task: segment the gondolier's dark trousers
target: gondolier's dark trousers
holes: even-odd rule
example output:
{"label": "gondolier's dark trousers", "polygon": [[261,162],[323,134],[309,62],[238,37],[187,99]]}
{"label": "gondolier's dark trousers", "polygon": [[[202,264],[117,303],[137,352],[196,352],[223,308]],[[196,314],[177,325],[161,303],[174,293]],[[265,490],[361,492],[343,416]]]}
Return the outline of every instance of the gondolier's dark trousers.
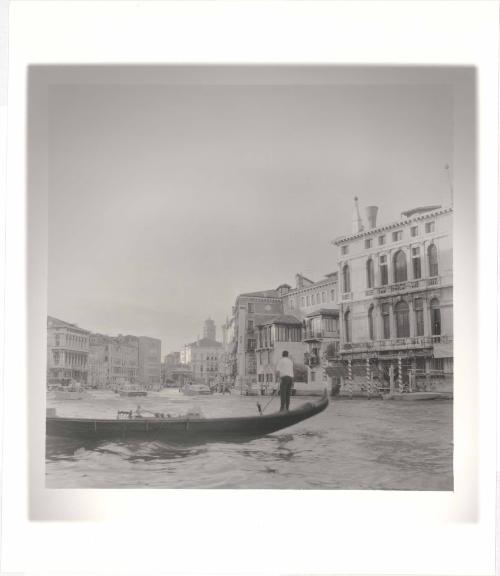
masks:
{"label": "gondolier's dark trousers", "polygon": [[280,410],[289,410],[291,392],[293,383],[292,377],[288,376],[284,376],[280,378],[280,395],[281,405]]}

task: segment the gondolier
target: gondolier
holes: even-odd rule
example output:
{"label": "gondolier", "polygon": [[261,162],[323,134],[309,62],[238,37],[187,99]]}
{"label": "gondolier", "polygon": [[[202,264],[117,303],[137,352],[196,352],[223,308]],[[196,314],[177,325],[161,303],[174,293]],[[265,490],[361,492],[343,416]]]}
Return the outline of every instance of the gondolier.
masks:
{"label": "gondolier", "polygon": [[293,384],[293,377],[294,373],[293,362],[288,355],[288,351],[284,350],[282,353],[282,357],[279,361],[276,367],[276,380],[280,382],[280,394],[281,404],[280,411],[288,411],[289,409],[291,392]]}

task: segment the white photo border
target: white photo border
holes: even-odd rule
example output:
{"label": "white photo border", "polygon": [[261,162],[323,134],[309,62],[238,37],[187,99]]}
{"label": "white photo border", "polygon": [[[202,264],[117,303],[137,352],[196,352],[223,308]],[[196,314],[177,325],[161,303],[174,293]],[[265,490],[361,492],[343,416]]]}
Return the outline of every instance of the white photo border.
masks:
{"label": "white photo border", "polygon": [[[2,513],[2,571],[35,572],[79,570],[87,573],[116,570],[143,573],[224,573],[491,574],[494,569],[496,323],[497,137],[497,77],[498,7],[496,3],[462,2],[407,3],[255,2],[28,2],[11,3],[6,247],[6,326],[4,390]],[[47,263],[42,260],[27,274],[27,212],[36,208],[42,222],[47,213],[43,205],[27,206],[26,141],[27,72],[30,64],[96,64],[317,64],[473,66],[477,73],[477,222],[457,206],[454,223],[455,239],[463,249],[454,252],[457,273],[464,283],[455,312],[457,336],[455,348],[458,394],[455,407],[456,441],[461,440],[463,470],[454,470],[478,479],[470,494],[441,493],[298,491],[47,490],[41,497],[69,520],[47,522],[33,515],[29,475],[43,450],[43,437],[35,441],[41,453],[29,454],[28,419],[28,380],[44,362],[45,342],[35,335],[28,354],[28,334],[27,280],[44,278]],[[44,289],[36,293],[32,310],[44,310],[46,298]],[[454,158],[456,177],[460,181],[460,163],[469,161],[471,149],[466,156]],[[478,270],[477,294],[470,278]],[[463,173],[463,185],[475,189]],[[37,330],[46,320],[41,316],[36,319]]]}

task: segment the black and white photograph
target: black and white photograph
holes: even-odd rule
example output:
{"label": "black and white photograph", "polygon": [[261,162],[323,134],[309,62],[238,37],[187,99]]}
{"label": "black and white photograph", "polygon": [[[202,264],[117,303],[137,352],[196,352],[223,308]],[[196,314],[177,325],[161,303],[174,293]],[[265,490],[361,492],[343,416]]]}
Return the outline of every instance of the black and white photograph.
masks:
{"label": "black and white photograph", "polygon": [[492,576],[495,566],[498,476],[496,434],[498,367],[498,2],[261,2],[201,1],[69,2],[22,0],[3,8],[9,26],[0,27],[0,154],[0,179],[6,183],[0,202],[0,264],[0,353],[2,406],[0,432],[0,572],[5,574],[334,575],[407,574]]}
{"label": "black and white photograph", "polygon": [[[48,488],[187,488],[453,491],[453,254],[454,148],[466,134],[454,132],[454,77],[460,76],[474,88],[473,69],[214,66],[161,67],[147,71],[126,67],[62,68],[47,93],[48,270],[47,277],[46,484]],[[55,74],[52,68],[32,67],[32,75]]]}

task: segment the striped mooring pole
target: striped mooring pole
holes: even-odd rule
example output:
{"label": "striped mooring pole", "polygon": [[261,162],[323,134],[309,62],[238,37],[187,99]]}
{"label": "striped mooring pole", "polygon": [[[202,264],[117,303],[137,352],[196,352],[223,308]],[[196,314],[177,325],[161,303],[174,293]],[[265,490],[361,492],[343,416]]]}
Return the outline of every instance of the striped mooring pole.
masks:
{"label": "striped mooring pole", "polygon": [[352,364],[351,359],[348,359],[347,364],[347,369],[348,385],[349,393],[352,398],[353,395],[353,391],[352,370]]}
{"label": "striped mooring pole", "polygon": [[402,368],[402,359],[399,355],[398,360],[398,384],[399,392],[402,393],[404,392],[403,387]]}
{"label": "striped mooring pole", "polygon": [[366,358],[366,390],[370,395],[372,394],[372,390],[370,372],[370,362],[369,358]]}

